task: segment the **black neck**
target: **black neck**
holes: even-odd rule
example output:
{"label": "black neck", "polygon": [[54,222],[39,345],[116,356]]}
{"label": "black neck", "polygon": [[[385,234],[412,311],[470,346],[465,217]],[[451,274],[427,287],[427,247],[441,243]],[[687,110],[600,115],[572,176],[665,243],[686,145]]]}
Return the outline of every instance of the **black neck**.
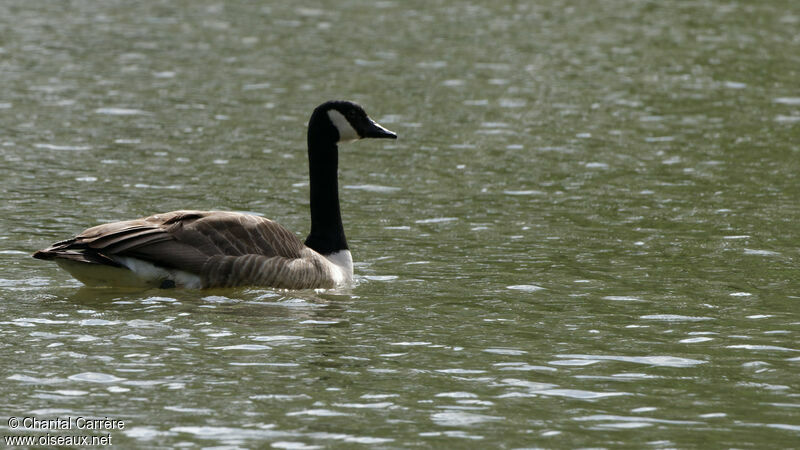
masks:
{"label": "black neck", "polygon": [[336,143],[338,139],[338,133],[329,123],[318,121],[313,117],[309,124],[308,137],[308,145],[310,192],[311,230],[304,244],[321,254],[325,255],[348,249],[341,216],[338,193],[338,149]]}

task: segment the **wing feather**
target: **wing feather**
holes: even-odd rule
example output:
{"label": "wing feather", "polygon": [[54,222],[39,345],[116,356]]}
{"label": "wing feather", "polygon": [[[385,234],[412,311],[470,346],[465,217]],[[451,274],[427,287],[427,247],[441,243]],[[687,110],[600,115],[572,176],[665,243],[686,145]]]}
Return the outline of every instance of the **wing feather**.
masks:
{"label": "wing feather", "polygon": [[90,228],[72,239],[60,242],[33,255],[41,259],[66,258],[79,261],[119,266],[114,257],[131,257],[138,258],[159,266],[178,269],[197,274],[208,272],[203,268],[212,261],[221,261],[213,264],[220,275],[224,273],[230,274],[221,263],[227,257],[241,257],[245,255],[256,255],[263,259],[278,258],[289,260],[300,258],[305,246],[294,234],[276,222],[253,215],[229,212],[211,211],[175,211],[135,220],[105,224]]}

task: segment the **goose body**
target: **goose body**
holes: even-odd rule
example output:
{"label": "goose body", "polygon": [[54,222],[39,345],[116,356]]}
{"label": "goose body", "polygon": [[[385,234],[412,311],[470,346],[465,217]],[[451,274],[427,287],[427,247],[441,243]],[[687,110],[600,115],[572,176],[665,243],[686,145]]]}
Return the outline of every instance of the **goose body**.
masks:
{"label": "goose body", "polygon": [[33,254],[35,258],[55,261],[77,279],[87,285],[179,287],[198,288],[245,286],[266,286],[289,289],[330,288],[351,283],[353,275],[353,264],[342,224],[338,194],[338,143],[365,138],[396,138],[395,134],[370,119],[359,105],[344,101],[329,101],[317,107],[311,117],[308,129],[308,145],[310,188],[311,230],[305,242],[277,222],[258,216],[236,212],[180,210],[132,220],[103,224],[88,229],[73,238],[58,242]]}

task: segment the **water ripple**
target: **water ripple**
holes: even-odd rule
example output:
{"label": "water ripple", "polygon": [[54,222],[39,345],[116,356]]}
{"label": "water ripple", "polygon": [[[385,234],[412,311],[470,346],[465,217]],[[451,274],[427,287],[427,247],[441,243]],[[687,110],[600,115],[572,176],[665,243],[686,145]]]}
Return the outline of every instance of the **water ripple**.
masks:
{"label": "water ripple", "polygon": [[636,357],[608,355],[592,355],[566,354],[564,355],[555,355],[560,358],[567,358],[579,360],[588,360],[592,361],[607,360],[644,364],[661,367],[690,367],[701,364],[705,364],[706,361],[670,356],[644,356]]}
{"label": "water ripple", "polygon": [[98,319],[85,319],[78,322],[79,325],[84,326],[106,326],[117,325],[122,322],[112,320]]}
{"label": "water ripple", "polygon": [[50,378],[42,378],[34,377],[26,375],[18,374],[14,374],[7,377],[6,379],[14,381],[18,381],[26,383],[39,384],[57,384],[65,382],[67,380],[63,378],[54,377]]}
{"label": "water ripple", "polygon": [[355,443],[368,445],[375,444],[381,444],[395,441],[393,440],[395,439],[357,436],[339,433],[319,432],[308,433],[309,438],[332,440],[339,440],[348,443]]}
{"label": "water ripple", "polygon": [[585,400],[589,400],[615,396],[632,395],[632,394],[624,392],[598,392],[574,389],[549,389],[545,390],[541,390],[535,391],[535,393],[548,396],[559,396]]}
{"label": "water ripple", "polygon": [[16,318],[18,319],[13,319],[11,323],[22,326],[36,326],[33,324],[63,324],[68,322],[60,320],[54,320],[43,318]]}
{"label": "water ripple", "polygon": [[512,362],[508,363],[496,363],[492,365],[501,369],[498,370],[509,371],[539,371],[556,372],[558,369],[551,367],[535,365],[531,365],[523,362]]}
{"label": "water ripple", "polygon": [[387,193],[396,192],[402,189],[397,187],[386,186],[367,184],[362,185],[347,185],[343,186],[344,189],[357,190],[361,190],[369,192],[380,193]]}
{"label": "water ripple", "polygon": [[687,316],[671,314],[654,314],[652,315],[648,315],[640,316],[641,319],[650,320],[658,320],[671,322],[690,321],[699,321],[714,320],[714,318],[709,317],[691,316]]}
{"label": "water ripple", "polygon": [[394,406],[394,403],[390,402],[380,402],[376,403],[334,403],[333,406],[338,407],[344,408],[367,409],[385,409]]}
{"label": "water ripple", "polygon": [[225,346],[215,347],[211,347],[211,349],[228,351],[229,350],[248,350],[252,351],[267,350],[271,349],[272,347],[264,345],[254,344],[240,344],[236,345]]}
{"label": "water ripple", "polygon": [[253,439],[267,439],[277,437],[283,437],[290,433],[264,429],[244,428],[205,426],[177,426],[169,429],[174,433],[184,433],[193,435],[205,439],[230,440],[241,440],[242,438]]}
{"label": "water ripple", "polygon": [[84,372],[69,376],[68,379],[75,381],[82,381],[96,383],[112,383],[122,381],[126,380],[125,379],[108,374],[95,372]]}
{"label": "water ripple", "polygon": [[93,147],[89,146],[62,145],[60,145],[41,143],[32,145],[36,148],[59,151],[80,151],[89,150]]}
{"label": "water ripple", "polygon": [[475,394],[468,392],[444,392],[446,393],[442,393],[436,394],[436,397],[459,398],[475,398],[479,397]]}
{"label": "water ripple", "polygon": [[508,289],[512,290],[516,290],[526,292],[534,292],[542,290],[545,290],[546,288],[540,286],[534,285],[530,284],[532,285],[512,285],[505,287]]}
{"label": "water ripple", "polygon": [[528,353],[527,351],[522,350],[518,349],[498,348],[491,348],[487,349],[484,349],[483,352],[495,354],[508,355],[516,356],[521,355]]}
{"label": "water ripple", "polygon": [[287,416],[310,416],[325,417],[344,416],[348,416],[352,414],[326,409],[308,409],[304,410],[286,413]]}
{"label": "water ripple", "polygon": [[795,106],[800,106],[800,97],[780,97],[773,99],[774,104],[775,103]]}
{"label": "water ripple", "polygon": [[778,346],[766,345],[757,345],[741,344],[736,345],[732,345],[726,346],[726,348],[741,349],[756,350],[779,351],[785,351],[796,352],[800,351],[800,350]]}
{"label": "water ripple", "polygon": [[703,422],[683,420],[674,420],[660,419],[637,416],[624,416],[599,414],[601,415],[592,415],[572,418],[576,421],[609,421],[631,423],[646,423],[650,424],[654,423],[682,425],[701,425]]}
{"label": "water ripple", "polygon": [[149,115],[152,113],[138,109],[125,108],[109,107],[104,108],[99,108],[95,110],[95,114],[108,115],[118,116],[141,115]]}
{"label": "water ripple", "polygon": [[439,412],[431,415],[431,420],[438,425],[443,426],[456,427],[460,427],[493,421],[503,420],[503,417],[485,415],[458,411],[448,411],[446,412]]}

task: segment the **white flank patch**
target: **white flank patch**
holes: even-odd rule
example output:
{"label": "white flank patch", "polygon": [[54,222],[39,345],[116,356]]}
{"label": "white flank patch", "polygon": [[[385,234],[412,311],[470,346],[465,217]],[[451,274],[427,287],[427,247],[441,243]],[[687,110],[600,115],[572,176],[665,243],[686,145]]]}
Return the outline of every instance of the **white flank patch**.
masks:
{"label": "white flank patch", "polygon": [[351,282],[353,277],[353,262],[351,252],[348,250],[340,250],[340,251],[324,256],[333,266],[331,268],[332,276],[336,285],[339,285]]}
{"label": "white flank patch", "polygon": [[338,142],[351,142],[360,139],[359,135],[347,119],[338,111],[334,109],[328,110],[328,115],[331,121],[337,129],[340,137]]}
{"label": "white flank patch", "polygon": [[128,268],[143,281],[148,284],[159,284],[164,280],[170,279],[174,281],[175,285],[179,287],[196,288],[201,288],[202,284],[199,276],[180,270],[168,270],[157,266],[149,262],[134,258],[126,257],[116,257],[117,261]]}
{"label": "white flank patch", "polygon": [[85,285],[96,286],[116,286],[135,287],[158,286],[164,280],[173,280],[178,287],[201,288],[202,284],[199,276],[180,270],[169,270],[158,267],[148,262],[134,258],[126,257],[117,257],[116,261],[126,268],[113,267],[104,265],[89,264],[60,259],[56,259],[56,263]]}

